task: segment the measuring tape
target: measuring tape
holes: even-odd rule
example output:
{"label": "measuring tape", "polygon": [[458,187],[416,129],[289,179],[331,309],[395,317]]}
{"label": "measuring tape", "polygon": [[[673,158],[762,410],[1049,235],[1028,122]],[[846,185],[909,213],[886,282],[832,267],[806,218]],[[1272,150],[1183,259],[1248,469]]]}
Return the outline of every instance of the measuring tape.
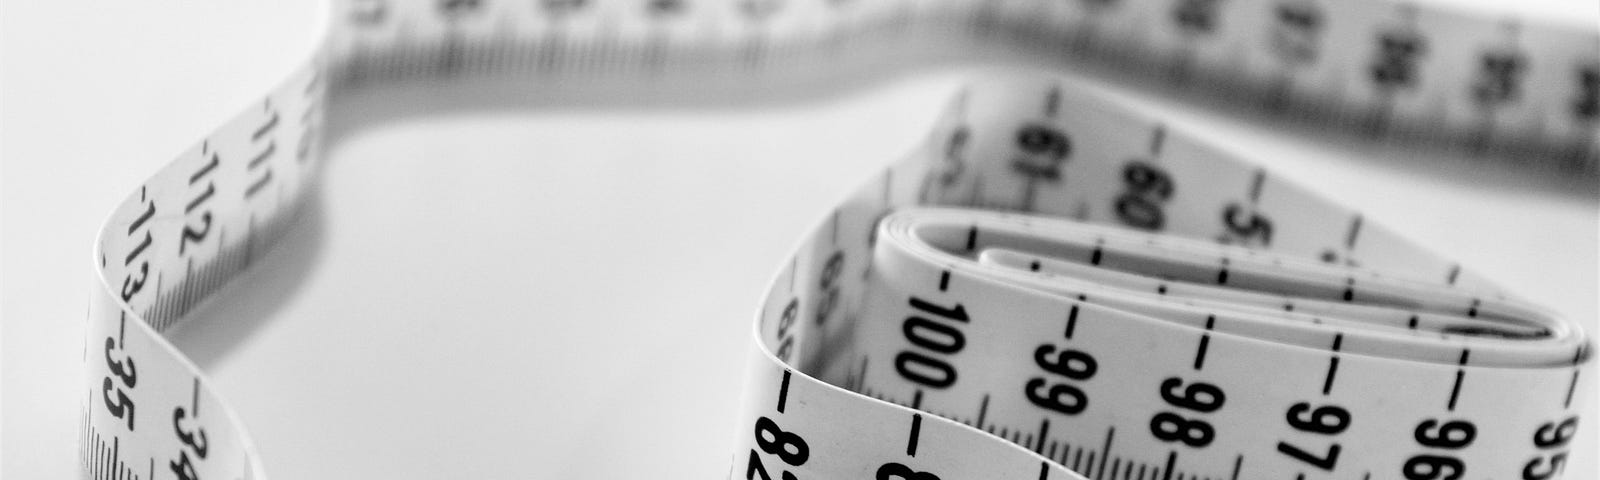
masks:
{"label": "measuring tape", "polygon": [[[759,314],[729,478],[757,479],[1358,479],[1561,478],[1593,386],[1589,341],[1577,324],[1504,293],[1490,282],[1344,209],[1163,123],[1055,80],[1027,78],[978,83],[961,93],[921,148],[866,182],[813,229],[772,282]],[[276,89],[183,154],[126,198],[100,232],[84,355],[88,368],[80,442],[84,477],[99,479],[264,478],[263,469],[241,424],[197,368],[162,334],[259,257],[288,226],[314,186],[329,100],[373,85],[509,74],[530,76],[558,89],[633,88],[710,79],[773,80],[806,74],[795,65],[901,55],[924,61],[1031,49],[1114,66],[1275,111],[1396,141],[1529,157],[1530,168],[1594,175],[1599,150],[1600,36],[1380,2],[1331,5],[1313,0],[889,2],[747,0],[724,5],[671,0],[502,2],[339,2],[324,46]]]}

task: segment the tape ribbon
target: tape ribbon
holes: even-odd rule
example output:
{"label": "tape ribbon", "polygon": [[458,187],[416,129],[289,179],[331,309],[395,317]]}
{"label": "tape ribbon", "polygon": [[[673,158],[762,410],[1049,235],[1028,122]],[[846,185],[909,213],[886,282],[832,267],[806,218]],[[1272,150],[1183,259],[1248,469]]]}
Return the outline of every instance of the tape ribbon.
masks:
{"label": "tape ribbon", "polygon": [[[773,281],[759,314],[730,478],[1023,479],[1560,478],[1591,387],[1588,339],[1576,324],[1509,296],[1473,273],[1198,139],[1053,80],[1028,78],[979,83],[960,94],[923,146],[868,181],[813,229]],[[322,48],[275,90],[180,156],[121,203],[100,233],[88,322],[82,444],[84,478],[264,478],[244,428],[195,366],[160,333],[253,261],[291,221],[315,174],[328,99],[374,85],[512,73],[552,79],[547,89],[622,78],[636,86],[689,78],[772,79],[792,66],[936,51],[934,57],[1032,51],[1035,62],[1067,57],[1184,83],[1199,91],[1287,112],[1288,117],[1377,132],[1386,141],[1519,154],[1533,166],[1594,174],[1600,94],[1600,35],[1377,1],[1273,0],[746,1],[735,3],[446,0],[336,3]]]}

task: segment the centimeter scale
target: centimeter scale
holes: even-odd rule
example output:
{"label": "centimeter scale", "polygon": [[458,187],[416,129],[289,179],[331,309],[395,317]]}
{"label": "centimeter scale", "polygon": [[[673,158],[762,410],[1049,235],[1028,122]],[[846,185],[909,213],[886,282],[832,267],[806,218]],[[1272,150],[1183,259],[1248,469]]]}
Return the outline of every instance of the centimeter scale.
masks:
{"label": "centimeter scale", "polygon": [[[979,82],[954,100],[925,143],[872,178],[825,216],[774,278],[756,321],[738,447],[730,456],[729,478],[1024,479],[1560,479],[1593,387],[1589,341],[1577,324],[1512,296],[1478,275],[1187,133],[1049,78]],[[794,81],[819,68],[892,58],[922,62],[985,58],[1107,67],[1122,75],[1384,142],[1457,151],[1548,172],[1593,177],[1600,169],[1600,29],[1574,30],[1379,1],[1259,0],[905,1],[446,0],[335,2],[326,41],[282,85],[185,152],[128,197],[105,225],[95,251],[96,281],[89,311],[81,452],[84,477],[99,479],[262,478],[264,471],[241,425],[196,367],[161,335],[251,263],[286,229],[313,186],[331,99],[375,85],[522,74],[541,95],[648,91],[662,86]]]}

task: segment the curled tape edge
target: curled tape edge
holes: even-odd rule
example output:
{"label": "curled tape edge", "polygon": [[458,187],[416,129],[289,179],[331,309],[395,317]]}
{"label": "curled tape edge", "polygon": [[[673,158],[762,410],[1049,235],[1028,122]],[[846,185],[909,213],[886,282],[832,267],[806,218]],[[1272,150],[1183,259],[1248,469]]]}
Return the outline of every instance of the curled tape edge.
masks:
{"label": "curled tape edge", "polygon": [[[339,81],[348,83],[359,61],[337,64],[336,47],[322,52],[257,105],[240,114],[141,187],[107,221],[96,250],[98,284],[91,299],[85,354],[89,369],[81,443],[85,478],[227,475],[253,479],[264,475],[240,422],[207,386],[202,373],[159,334],[254,260],[289,225],[315,170],[332,61]],[[952,421],[853,395],[801,372],[813,372],[864,387],[842,364],[827,364],[817,355],[840,331],[794,331],[799,370],[775,363],[783,338],[771,334],[785,311],[770,301],[757,328],[760,361],[753,363],[746,418],[758,435],[741,434],[745,447],[735,452],[732,476],[755,473],[739,469],[760,463],[842,475],[914,476],[925,473],[956,479],[972,475],[1041,478],[1074,478],[1065,461],[1040,461],[1046,453],[1003,442]],[[886,202],[860,211],[882,213],[884,207],[917,202],[959,204],[937,192],[926,198],[937,147],[930,144],[923,158],[902,162],[847,202],[845,206]],[[787,463],[798,455],[791,445],[779,453],[767,452],[782,433],[820,447],[820,438],[890,449],[888,453],[859,450],[829,456],[819,447],[815,463]],[[1569,407],[1574,393],[1586,397],[1589,384],[1580,389],[1578,373],[1588,360],[1587,339],[1571,334],[1561,337],[1572,349],[1572,362],[1553,369],[1565,380]],[[817,280],[829,262],[805,255],[810,243],[773,284],[775,292],[786,275],[791,282]],[[1494,468],[1509,468],[1500,463],[1555,467],[1555,457],[1540,446],[1529,459],[1501,457]],[[1052,207],[1008,204],[980,195],[967,197],[971,204],[1072,216],[1072,212],[1048,212]],[[773,404],[786,419],[802,418],[807,411],[825,416],[802,429],[757,413]],[[1517,437],[1560,438],[1566,433],[1562,418],[1553,418],[1553,431],[1536,422]],[[839,296],[843,305],[868,303],[860,280]],[[1173,475],[1179,464],[1178,448],[1169,450],[1164,465],[1140,473]],[[1042,99],[1036,92],[1005,97],[993,103],[1032,106]],[[1452,265],[1433,262],[1451,282],[1474,278]],[[1091,461],[1085,475],[1105,476],[1108,454],[1101,452],[1098,463]],[[1408,463],[1418,457],[1441,463],[1438,452],[1417,454],[1398,467],[1414,472],[1424,468]],[[874,231],[878,215],[855,219],[857,233]],[[1041,136],[1006,147],[1032,149],[1053,145]],[[1062,104],[1105,108],[1088,99],[1054,97]],[[867,432],[894,432],[894,441],[865,442]],[[992,91],[977,88],[958,109],[982,108],[969,97]],[[1120,438],[1125,449],[1139,431],[1126,426]],[[1007,166],[974,161],[970,169],[1004,170]],[[893,339],[867,330],[849,334],[878,340]],[[1137,459],[1141,467],[1161,461],[1128,457],[1129,476]],[[1536,389],[1564,383],[1542,379],[1527,386]],[[816,299],[827,290],[805,292],[797,298]],[[1004,197],[1018,190],[1002,188],[988,192]],[[1231,459],[1235,475],[1242,466],[1242,455]],[[1194,468],[1211,473],[1213,466],[1202,460]],[[930,404],[955,401],[928,394]],[[796,316],[815,305],[797,303]],[[1464,355],[1459,371],[1483,368],[1468,365]],[[392,73],[393,63],[372,70]],[[1112,435],[1106,434],[1105,451],[1111,451]],[[1549,415],[1524,412],[1540,421]],[[1185,463],[1205,455],[1184,455]],[[970,279],[950,274],[960,284]],[[867,428],[886,423],[897,428]]]}

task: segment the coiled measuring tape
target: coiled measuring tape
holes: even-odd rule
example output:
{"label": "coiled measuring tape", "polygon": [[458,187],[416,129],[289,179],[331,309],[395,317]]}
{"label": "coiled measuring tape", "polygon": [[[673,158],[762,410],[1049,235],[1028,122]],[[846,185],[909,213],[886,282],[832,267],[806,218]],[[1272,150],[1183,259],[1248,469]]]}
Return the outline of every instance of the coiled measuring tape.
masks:
{"label": "coiled measuring tape", "polygon": [[[1589,339],[1575,324],[1503,293],[1491,283],[1363,218],[1150,118],[1050,79],[1020,79],[977,84],[961,94],[921,148],[868,181],[807,236],[773,281],[760,311],[730,479],[956,479],[1561,478],[1592,386]],[[1183,82],[1254,95],[1298,117],[1377,131],[1384,137],[1493,152],[1538,152],[1537,167],[1594,173],[1599,46],[1594,32],[1561,32],[1401,5],[1247,1],[745,2],[454,1],[337,3],[329,39],[310,61],[259,102],[191,148],[126,199],[101,231],[89,313],[81,454],[86,478],[262,478],[264,471],[241,425],[196,367],[161,334],[251,263],[290,225],[316,174],[329,97],[381,83],[509,74],[641,84],[706,76],[779,75],[793,58],[845,57],[969,43],[1068,50],[1142,73],[1158,66]],[[1367,39],[1360,48],[1334,48],[1335,39]]]}

